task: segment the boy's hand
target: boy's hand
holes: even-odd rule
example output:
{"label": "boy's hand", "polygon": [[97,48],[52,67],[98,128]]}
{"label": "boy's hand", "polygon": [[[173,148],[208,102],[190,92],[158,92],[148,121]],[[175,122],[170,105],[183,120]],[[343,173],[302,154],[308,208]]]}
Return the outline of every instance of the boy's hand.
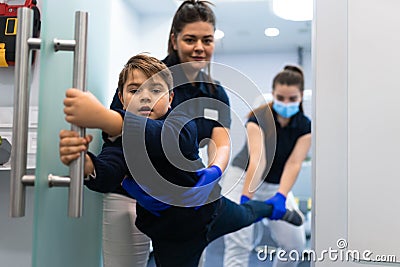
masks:
{"label": "boy's hand", "polygon": [[104,121],[104,114],[108,111],[97,99],[94,95],[89,92],[83,92],[75,88],[71,88],[66,91],[66,97],[63,102],[65,107],[64,106],[65,120],[68,122],[84,128],[98,128],[102,129]]}
{"label": "boy's hand", "polygon": [[119,136],[122,132],[123,119],[120,113],[106,108],[100,103],[94,95],[89,92],[83,92],[77,89],[71,88],[66,91],[66,97],[64,100],[64,112],[66,116],[65,119],[68,122],[83,128],[98,128],[102,130],[110,136]]}
{"label": "boy's hand", "polygon": [[60,159],[65,165],[69,165],[72,161],[78,159],[82,151],[87,151],[89,144],[93,138],[91,135],[88,135],[84,138],[79,136],[78,132],[67,130],[61,130],[59,135],[60,139],[59,146]]}

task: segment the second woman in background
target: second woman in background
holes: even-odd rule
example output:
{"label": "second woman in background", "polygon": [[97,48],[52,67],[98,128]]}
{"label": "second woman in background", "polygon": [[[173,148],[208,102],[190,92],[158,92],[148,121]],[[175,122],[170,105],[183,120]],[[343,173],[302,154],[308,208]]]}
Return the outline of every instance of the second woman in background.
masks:
{"label": "second woman in background", "polygon": [[[273,266],[297,266],[299,262],[288,259],[288,252],[295,250],[301,253],[305,245],[305,233],[304,226],[295,226],[286,224],[276,220],[281,218],[286,208],[299,210],[291,190],[296,180],[311,145],[311,121],[304,115],[302,104],[304,85],[304,78],[302,70],[295,66],[287,66],[273,78],[272,89],[273,102],[261,106],[249,114],[246,129],[248,138],[245,146],[233,160],[231,166],[224,176],[223,189],[233,189],[225,196],[238,203],[244,203],[251,199],[256,200],[265,199],[274,206],[272,218],[268,223],[272,237],[279,247],[286,252],[285,257],[281,260],[275,257]],[[253,245],[253,228],[251,226],[225,236],[224,266],[248,266],[249,258]],[[276,135],[276,148],[272,163],[261,164],[268,153],[274,152],[271,146],[274,142],[275,135],[271,135],[271,123],[275,123]],[[238,185],[233,186],[240,177],[241,179]],[[268,115],[272,109],[272,117]],[[261,185],[255,190],[260,181]]]}

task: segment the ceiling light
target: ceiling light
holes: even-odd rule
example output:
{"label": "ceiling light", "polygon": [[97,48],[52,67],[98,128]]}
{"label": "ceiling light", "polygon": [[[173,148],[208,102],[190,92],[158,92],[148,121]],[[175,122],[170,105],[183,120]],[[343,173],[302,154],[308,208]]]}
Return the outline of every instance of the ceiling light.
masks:
{"label": "ceiling light", "polygon": [[266,28],[264,32],[266,36],[271,37],[275,37],[279,35],[280,33],[279,29],[275,28]]}
{"label": "ceiling light", "polygon": [[217,40],[222,39],[224,36],[224,32],[218,29],[217,29],[214,34],[214,38]]}
{"label": "ceiling light", "polygon": [[276,15],[282,18],[287,20],[298,21],[305,21],[312,20],[313,16],[313,0],[273,0],[273,10]]}

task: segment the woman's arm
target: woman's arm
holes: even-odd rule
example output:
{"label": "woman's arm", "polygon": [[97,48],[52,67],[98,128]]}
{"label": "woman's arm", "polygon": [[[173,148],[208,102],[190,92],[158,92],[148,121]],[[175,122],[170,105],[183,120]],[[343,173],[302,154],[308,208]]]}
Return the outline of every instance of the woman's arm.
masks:
{"label": "woman's arm", "polygon": [[217,165],[223,172],[226,168],[229,161],[230,151],[230,142],[229,129],[222,127],[214,127],[212,131],[211,140],[208,145],[207,149],[208,155],[208,166]]}
{"label": "woman's arm", "polygon": [[306,157],[308,152],[311,145],[311,133],[302,136],[298,139],[294,148],[286,163],[285,164],[283,172],[281,177],[280,184],[278,191],[279,192],[286,196],[292,188],[296,180],[301,168],[303,162]]}
{"label": "woman's arm", "polygon": [[259,185],[262,181],[262,175],[266,166],[265,150],[264,141],[264,135],[262,130],[256,123],[252,122],[248,122],[246,127],[247,135],[247,141],[249,153],[249,162],[247,171],[245,177],[244,187],[243,188],[242,195],[244,195],[251,199],[253,196],[255,191]]}

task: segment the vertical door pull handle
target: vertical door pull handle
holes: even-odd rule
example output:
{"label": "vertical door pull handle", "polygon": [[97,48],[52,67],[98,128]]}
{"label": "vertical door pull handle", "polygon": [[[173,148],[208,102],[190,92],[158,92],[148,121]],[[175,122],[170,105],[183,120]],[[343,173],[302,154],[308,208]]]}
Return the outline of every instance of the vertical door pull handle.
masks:
{"label": "vertical door pull handle", "polygon": [[[13,131],[11,156],[10,211],[11,217],[23,217],[25,213],[25,196],[26,186],[33,186],[35,183],[35,176],[31,175],[26,175],[27,157],[28,124],[29,114],[29,74],[31,58],[30,50],[36,49],[40,49],[41,43],[40,39],[32,37],[33,21],[33,10],[23,7],[18,9],[18,19],[19,23],[16,40],[15,81],[13,121]],[[54,47],[55,51],[74,51],[73,87],[86,92],[86,70],[87,38],[88,12],[77,11],[75,14],[75,40],[54,40]],[[68,216],[77,218],[82,216],[83,196],[84,162],[84,152],[81,156],[78,160],[73,161],[70,166],[70,177],[61,178],[57,176],[49,175],[49,186],[69,186]],[[85,136],[85,129],[71,124],[71,130],[77,131],[81,136]]]}
{"label": "vertical door pull handle", "polygon": [[28,122],[29,116],[29,76],[32,53],[29,52],[34,49],[40,49],[41,44],[41,40],[37,38],[33,38],[33,10],[25,7],[18,8],[17,15],[19,24],[17,29],[16,42],[14,94],[12,140],[10,184],[10,213],[11,217],[23,217],[25,214],[25,186],[34,185],[34,176],[26,175],[27,159]]}
{"label": "vertical door pull handle", "polygon": [[[53,42],[55,51],[74,51],[73,76],[73,87],[86,92],[86,69],[87,47],[88,12],[77,11],[75,14],[75,40],[66,40],[54,39]],[[64,183],[69,185],[68,216],[77,218],[82,216],[83,194],[84,168],[85,152],[82,152],[80,157],[72,162],[70,165],[70,176],[69,183]],[[72,124],[71,125],[71,130],[78,132],[81,137],[85,137],[85,129]],[[50,176],[54,178],[58,176]]]}

